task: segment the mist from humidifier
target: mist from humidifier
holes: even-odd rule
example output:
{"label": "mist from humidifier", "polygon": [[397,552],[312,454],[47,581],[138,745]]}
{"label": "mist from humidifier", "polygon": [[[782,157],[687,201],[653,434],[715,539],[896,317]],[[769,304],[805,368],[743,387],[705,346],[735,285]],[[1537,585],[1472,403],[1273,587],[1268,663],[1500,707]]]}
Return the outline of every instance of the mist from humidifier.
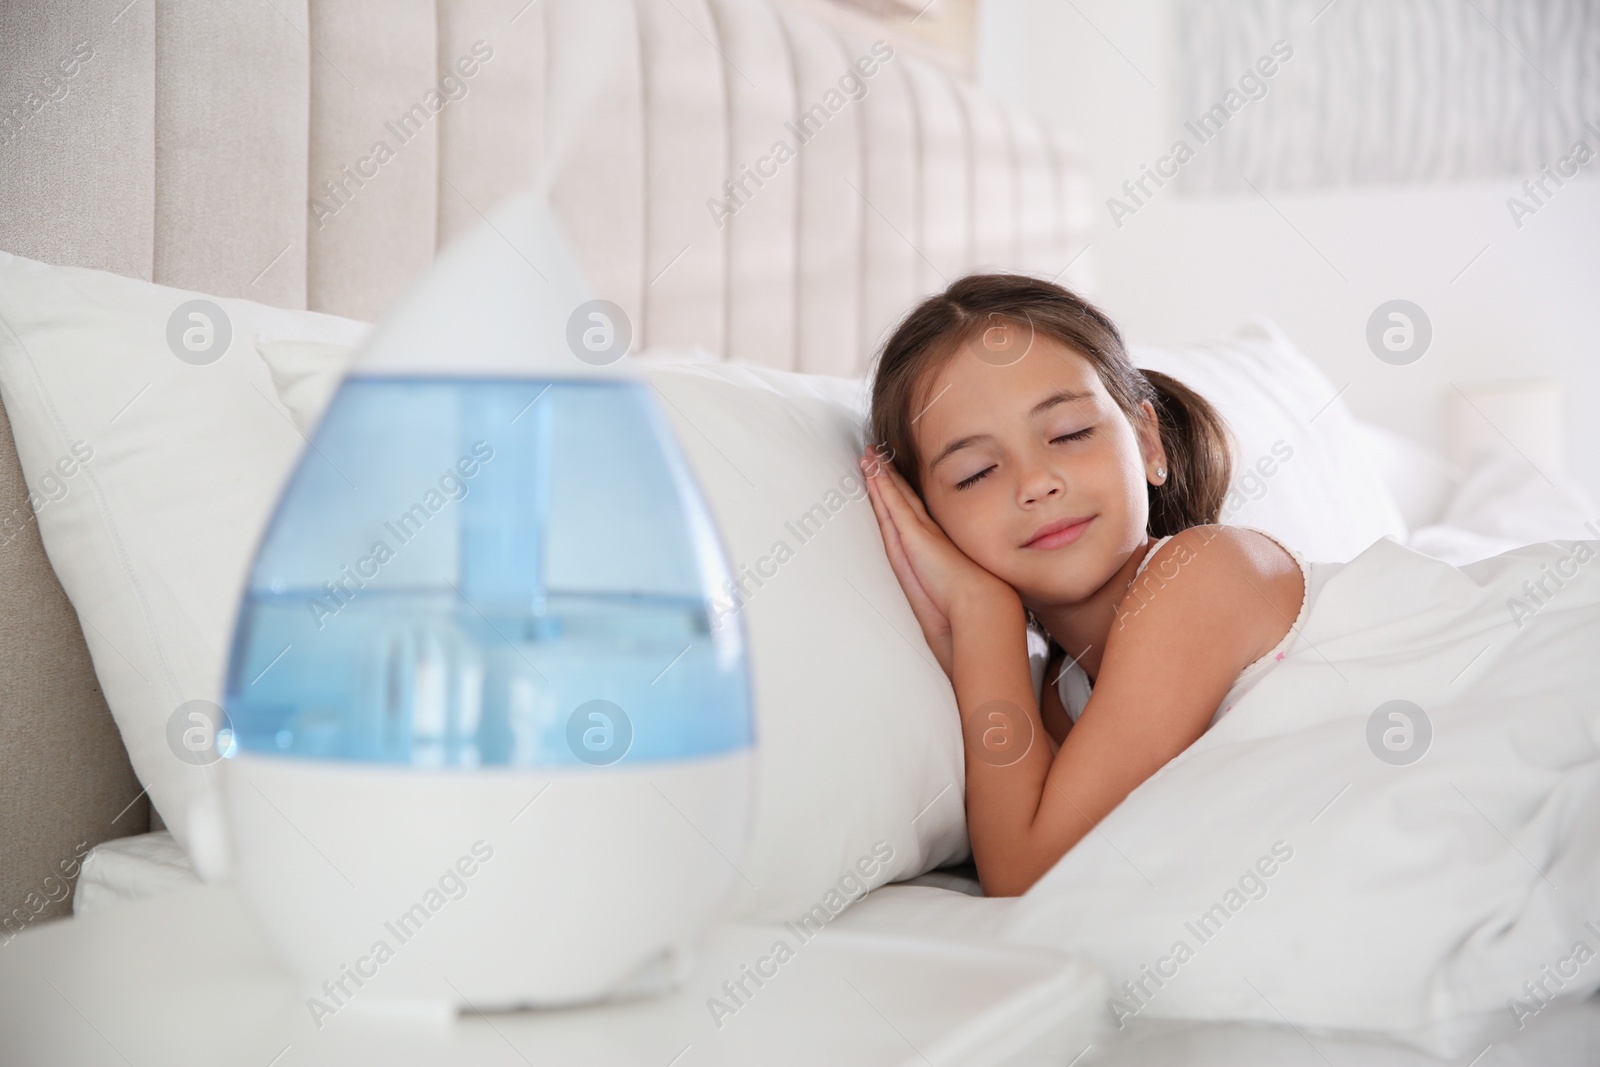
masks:
{"label": "mist from humidifier", "polygon": [[721,550],[692,477],[646,386],[640,382],[356,375],[343,382],[285,491],[256,558],[236,628],[226,705],[238,751],[307,758],[439,766],[599,766],[685,759],[746,748],[752,743],[749,683],[741,629],[709,626],[709,600],[728,574]]}

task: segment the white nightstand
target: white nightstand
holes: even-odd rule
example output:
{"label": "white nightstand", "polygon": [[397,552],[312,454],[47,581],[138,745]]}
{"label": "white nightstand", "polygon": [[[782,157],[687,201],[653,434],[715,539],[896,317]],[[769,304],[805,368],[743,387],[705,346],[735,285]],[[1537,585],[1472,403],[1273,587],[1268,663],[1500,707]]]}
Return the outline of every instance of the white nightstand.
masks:
{"label": "white nightstand", "polygon": [[[312,1064],[405,1066],[443,1064],[632,1067],[920,1065],[1070,1064],[1102,1026],[1104,987],[1092,967],[1055,953],[965,941],[934,941],[827,928],[803,942],[786,926],[727,925],[716,928],[703,945],[687,985],[669,997],[563,1011],[471,1014],[437,1022],[382,1017],[365,1008],[357,990],[335,1014],[315,1020],[304,995],[277,961],[241,897],[231,886],[204,886],[29,930],[0,949],[0,1060],[9,1065],[90,1065],[295,1067]],[[769,958],[760,987],[744,975],[762,956]],[[743,978],[745,991],[737,1007],[722,986]],[[793,951],[781,964],[771,957],[780,939]],[[733,1010],[731,1014],[707,1003],[713,996]]]}

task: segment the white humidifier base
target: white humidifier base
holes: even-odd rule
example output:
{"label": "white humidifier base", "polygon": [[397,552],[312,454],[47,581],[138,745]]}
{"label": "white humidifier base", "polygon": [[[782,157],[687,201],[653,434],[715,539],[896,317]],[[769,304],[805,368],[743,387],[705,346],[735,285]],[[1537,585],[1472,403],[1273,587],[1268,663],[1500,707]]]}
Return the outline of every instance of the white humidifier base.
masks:
{"label": "white humidifier base", "polygon": [[748,805],[729,801],[750,795],[754,754],[743,751],[693,760],[581,770],[425,769],[238,754],[224,762],[224,794],[239,883],[289,967],[308,989],[308,1008],[320,1017],[352,1007],[405,1014],[565,1006],[666,991],[683,981],[694,946],[733,886],[748,829]]}

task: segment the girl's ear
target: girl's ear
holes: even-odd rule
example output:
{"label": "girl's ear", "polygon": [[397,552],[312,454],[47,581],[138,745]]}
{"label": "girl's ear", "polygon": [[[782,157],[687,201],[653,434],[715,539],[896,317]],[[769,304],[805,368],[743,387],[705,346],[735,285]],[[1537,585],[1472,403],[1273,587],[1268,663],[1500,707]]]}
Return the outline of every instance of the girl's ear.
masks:
{"label": "girl's ear", "polygon": [[1159,420],[1152,403],[1146,400],[1140,402],[1139,416],[1135,423],[1145,470],[1146,480],[1155,485],[1162,485],[1172,474],[1161,439]]}

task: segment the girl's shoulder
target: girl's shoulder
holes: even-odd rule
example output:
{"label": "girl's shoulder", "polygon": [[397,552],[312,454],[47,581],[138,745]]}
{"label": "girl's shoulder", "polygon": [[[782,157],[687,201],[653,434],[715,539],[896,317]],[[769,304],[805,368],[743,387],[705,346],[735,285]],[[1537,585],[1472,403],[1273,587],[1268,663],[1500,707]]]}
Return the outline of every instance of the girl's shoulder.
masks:
{"label": "girl's shoulder", "polygon": [[1128,627],[1138,616],[1146,628],[1192,627],[1197,618],[1214,618],[1228,629],[1238,626],[1250,644],[1272,645],[1300,612],[1306,590],[1305,564],[1299,555],[1274,537],[1254,528],[1210,524],[1190,527],[1172,535],[1152,552],[1118,605],[1119,629]]}
{"label": "girl's shoulder", "polygon": [[1248,577],[1267,580],[1299,574],[1304,568],[1304,561],[1294,550],[1273,536],[1255,528],[1220,524],[1205,524],[1186,528],[1164,539],[1145,561],[1145,571],[1155,568],[1158,574],[1172,574],[1177,567],[1203,561],[1202,570],[1217,578]]}

